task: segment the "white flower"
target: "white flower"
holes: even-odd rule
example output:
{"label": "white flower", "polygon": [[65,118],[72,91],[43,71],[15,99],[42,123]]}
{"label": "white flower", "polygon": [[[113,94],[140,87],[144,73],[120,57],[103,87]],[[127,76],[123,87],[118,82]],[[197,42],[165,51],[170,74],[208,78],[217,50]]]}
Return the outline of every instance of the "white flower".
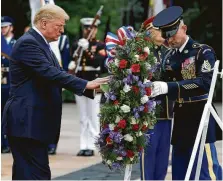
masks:
{"label": "white flower", "polygon": [[143,83],[145,84],[152,81],[149,81],[151,80],[146,79],[145,78]]}
{"label": "white flower", "polygon": [[131,90],[131,86],[130,86],[126,84],[125,85],[123,89],[124,92],[126,93],[130,91]]}
{"label": "white flower", "polygon": [[109,160],[108,160],[105,162],[109,165],[111,165],[112,162]]}
{"label": "white flower", "polygon": [[116,57],[115,62],[115,64],[118,68],[119,66],[119,62],[120,62]]}
{"label": "white flower", "polygon": [[137,124],[136,120],[133,116],[131,119],[131,124]]}
{"label": "white flower", "polygon": [[129,141],[127,142],[132,142],[133,141],[133,137],[129,134],[125,134],[127,135],[124,135],[124,140]]}
{"label": "white flower", "polygon": [[143,124],[147,127],[148,126],[148,122],[144,121]]}
{"label": "white flower", "polygon": [[149,55],[150,54],[150,50],[149,47],[145,47],[144,49],[144,53],[145,52]]}
{"label": "white flower", "polygon": [[147,63],[145,63],[146,69],[149,70],[151,69],[151,64]]}
{"label": "white flower", "polygon": [[117,124],[120,120],[120,117],[118,116],[116,116],[115,124],[116,122]]}
{"label": "white flower", "polygon": [[144,104],[149,100],[148,96],[146,95],[144,95],[141,99],[141,103]]}
{"label": "white flower", "polygon": [[153,107],[156,107],[156,101],[153,101]]}
{"label": "white flower", "polygon": [[124,104],[122,104],[124,105],[120,107],[123,112],[126,113],[130,112],[130,107]]}
{"label": "white flower", "polygon": [[154,62],[156,65],[157,61],[157,58],[156,57],[152,57],[154,58]]}
{"label": "white flower", "polygon": [[123,160],[123,158],[121,157],[117,157],[117,160]]}
{"label": "white flower", "polygon": [[139,61],[139,55],[135,55],[136,60]]}
{"label": "white flower", "polygon": [[142,136],[142,132],[140,131],[136,133],[137,138],[138,137]]}
{"label": "white flower", "polygon": [[109,124],[109,128],[110,130],[114,130],[115,125],[113,124]]}

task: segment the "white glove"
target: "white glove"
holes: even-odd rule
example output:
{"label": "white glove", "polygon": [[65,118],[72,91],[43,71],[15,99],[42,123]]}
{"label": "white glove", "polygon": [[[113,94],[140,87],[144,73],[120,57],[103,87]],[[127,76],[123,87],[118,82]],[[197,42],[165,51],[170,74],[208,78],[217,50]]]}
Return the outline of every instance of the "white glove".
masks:
{"label": "white glove", "polygon": [[79,39],[78,44],[78,46],[82,47],[84,51],[85,50],[88,49],[89,45],[89,43],[87,39],[84,38],[80,38],[82,39]]}
{"label": "white glove", "polygon": [[166,82],[158,81],[156,81],[152,83],[152,93],[151,97],[155,97],[162,94],[167,94],[168,92],[168,86]]}
{"label": "white glove", "polygon": [[70,70],[74,70],[76,66],[76,63],[73,61],[71,61],[68,66],[69,71]]}

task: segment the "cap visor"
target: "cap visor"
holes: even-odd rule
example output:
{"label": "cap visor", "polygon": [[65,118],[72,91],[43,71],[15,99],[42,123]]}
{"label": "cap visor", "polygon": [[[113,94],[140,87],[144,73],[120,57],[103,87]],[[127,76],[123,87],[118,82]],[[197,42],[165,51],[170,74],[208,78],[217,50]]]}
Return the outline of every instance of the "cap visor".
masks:
{"label": "cap visor", "polygon": [[7,22],[2,22],[1,25],[1,27],[3,27],[11,25],[13,23]]}

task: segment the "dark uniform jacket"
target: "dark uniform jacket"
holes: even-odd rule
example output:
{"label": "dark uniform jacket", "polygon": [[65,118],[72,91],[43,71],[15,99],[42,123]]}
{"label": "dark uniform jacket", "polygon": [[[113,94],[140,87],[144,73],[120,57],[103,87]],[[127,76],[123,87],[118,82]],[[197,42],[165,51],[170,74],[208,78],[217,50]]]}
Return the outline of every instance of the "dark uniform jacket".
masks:
{"label": "dark uniform jacket", "polygon": [[61,59],[62,66],[65,71],[68,71],[68,66],[70,62],[70,51],[69,40],[67,35],[64,34],[60,36],[59,41],[59,48],[61,56],[61,58],[62,60]]}
{"label": "dark uniform jacket", "polygon": [[[102,66],[104,62],[106,57],[105,48],[105,44],[97,40],[94,40],[89,42],[89,48],[83,52],[83,54],[79,67],[77,67],[78,69],[76,76],[90,81],[95,79],[99,77],[100,75],[102,70]],[[73,47],[74,51],[77,47],[77,42],[74,42],[76,43],[73,45],[74,49]],[[93,92],[89,93],[90,94]]]}
{"label": "dark uniform jacket", "polygon": [[10,91],[10,97],[5,106],[3,116],[2,127],[2,131],[6,133],[10,136],[30,138],[47,143],[52,143],[56,138],[60,129],[62,109],[62,103],[61,88],[63,87],[74,92],[78,95],[82,95],[86,86],[87,82],[69,74],[62,70],[55,56],[49,48],[49,46],[40,35],[33,29],[31,29],[19,39],[14,46],[11,56],[13,60],[10,63],[11,84]]}
{"label": "dark uniform jacket", "polygon": [[[178,145],[181,147],[192,147],[194,144],[198,129],[201,118],[207,99],[212,77],[214,64],[216,59],[214,51],[212,48],[206,45],[199,44],[190,38],[189,40],[184,48],[181,53],[177,52],[173,49],[167,52],[164,59],[164,62],[169,62],[172,70],[166,71],[166,79],[169,79],[168,86],[168,94],[167,94],[169,98],[176,101],[174,109],[174,124],[172,136],[172,145]],[[220,129],[212,116],[210,116],[209,124],[206,141],[208,143],[212,143],[221,138],[221,133]]]}
{"label": "dark uniform jacket", "polygon": [[[173,111],[174,101],[170,100],[167,95],[160,97],[163,99],[157,99],[161,101],[160,106],[160,108],[156,115],[157,119],[160,120],[167,120],[167,119],[171,120],[173,117]],[[154,45],[153,52],[154,56],[156,57],[158,62],[160,62],[161,65],[163,60],[166,51],[168,51],[168,48],[164,46],[159,46],[161,47],[155,46]],[[160,71],[160,80],[157,81],[167,81],[166,77],[166,73],[165,68],[164,70],[162,66],[159,67]],[[167,62],[164,63],[167,64]],[[156,80],[151,80],[154,81]]]}
{"label": "dark uniform jacket", "polygon": [[16,40],[13,38],[10,40],[9,45],[6,41],[3,35],[1,37],[1,52],[7,55],[5,57],[2,53],[1,58],[1,92],[1,109],[3,110],[5,104],[9,96],[10,83],[9,66],[9,61],[10,61],[7,57],[7,56],[10,57],[13,45],[15,44]]}

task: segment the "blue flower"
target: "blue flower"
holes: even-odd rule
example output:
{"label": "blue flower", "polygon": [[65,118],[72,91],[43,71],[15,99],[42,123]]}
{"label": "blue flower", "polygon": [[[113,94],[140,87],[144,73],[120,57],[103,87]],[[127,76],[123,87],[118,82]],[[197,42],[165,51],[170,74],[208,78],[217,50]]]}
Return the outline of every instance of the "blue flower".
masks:
{"label": "blue flower", "polygon": [[140,106],[139,109],[139,111],[143,111],[145,107],[144,106]]}
{"label": "blue flower", "polygon": [[134,75],[133,76],[133,80],[135,80],[137,82],[139,79],[139,77]]}
{"label": "blue flower", "polygon": [[111,95],[110,99],[114,101],[115,99],[116,101],[116,96],[115,95]]}
{"label": "blue flower", "polygon": [[140,116],[138,112],[137,111],[134,115],[134,116],[137,120]]}
{"label": "blue flower", "polygon": [[114,142],[118,143],[122,143],[121,142],[123,138],[122,134],[118,133],[120,132],[115,132],[116,134],[114,136]]}
{"label": "blue flower", "polygon": [[112,169],[115,169],[116,170],[121,168],[121,165],[119,163],[115,162],[113,163],[112,164]]}

